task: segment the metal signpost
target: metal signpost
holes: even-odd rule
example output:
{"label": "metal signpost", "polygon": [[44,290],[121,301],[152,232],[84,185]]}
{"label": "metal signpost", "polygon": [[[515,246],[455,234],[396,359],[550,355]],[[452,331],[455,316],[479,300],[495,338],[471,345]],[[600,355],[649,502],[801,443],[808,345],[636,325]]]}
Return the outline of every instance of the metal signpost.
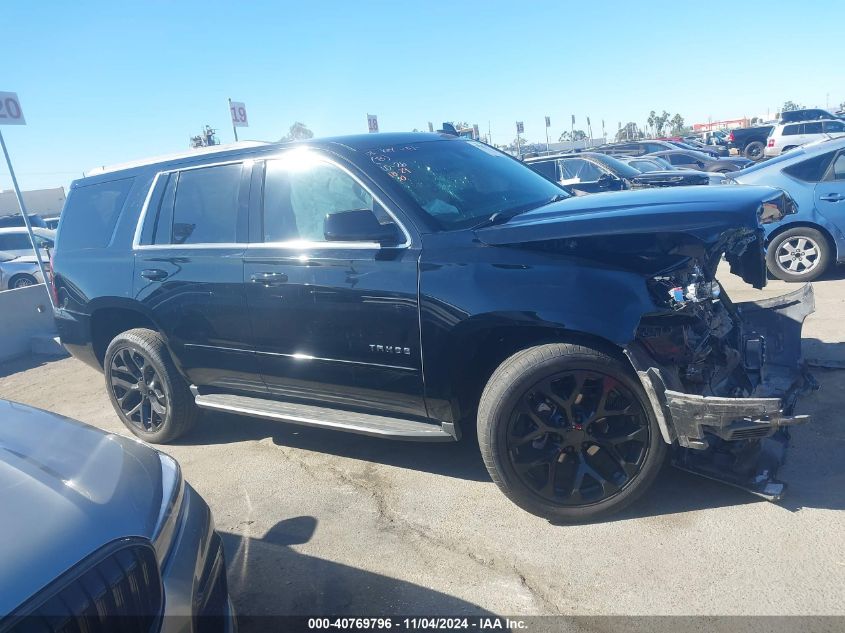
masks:
{"label": "metal signpost", "polygon": [[228,101],[235,141],[238,142],[237,127],[248,127],[248,119],[244,102],[233,102],[230,97]]}
{"label": "metal signpost", "polygon": [[546,140],[546,150],[548,153],[549,149],[549,135],[550,121],[550,117],[545,115]]}
{"label": "metal signpost", "polygon": [[[0,130],[0,143],[9,171],[13,186],[24,221],[44,283],[50,283],[30,221],[5,142]],[[12,92],[0,92],[0,125],[26,125],[25,120],[17,94]],[[52,293],[47,292],[52,308],[55,308]]]}
{"label": "metal signpost", "polygon": [[522,121],[516,121],[517,143],[517,155],[520,156],[521,154],[521,142],[520,136],[524,131],[524,126]]}

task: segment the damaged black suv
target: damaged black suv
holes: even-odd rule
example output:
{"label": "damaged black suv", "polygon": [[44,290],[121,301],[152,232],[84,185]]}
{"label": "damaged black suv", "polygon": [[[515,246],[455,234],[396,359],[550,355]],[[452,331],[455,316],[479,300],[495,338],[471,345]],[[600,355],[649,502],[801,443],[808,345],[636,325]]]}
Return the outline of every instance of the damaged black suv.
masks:
{"label": "damaged black suv", "polygon": [[170,442],[190,429],[202,408],[397,439],[450,442],[475,429],[489,474],[507,496],[528,511],[555,521],[590,520],[627,506],[652,483],[668,451],[675,465],[778,499],[784,486],[775,479],[791,425],[807,421],[792,414],[798,395],[814,386],[800,359],[800,327],[813,302],[810,287],[778,300],[733,304],[713,276],[724,253],[733,273],[758,288],[766,283],[762,225],[793,211],[791,200],[779,190],[754,187],[696,187],[614,193],[574,198],[518,161],[478,142],[433,134],[380,134],[293,143],[240,146],[103,169],[73,183],[61,221],[53,262],[56,318],[63,343],[78,358],[104,371],[106,387],[118,416],[133,433],[150,442]]}

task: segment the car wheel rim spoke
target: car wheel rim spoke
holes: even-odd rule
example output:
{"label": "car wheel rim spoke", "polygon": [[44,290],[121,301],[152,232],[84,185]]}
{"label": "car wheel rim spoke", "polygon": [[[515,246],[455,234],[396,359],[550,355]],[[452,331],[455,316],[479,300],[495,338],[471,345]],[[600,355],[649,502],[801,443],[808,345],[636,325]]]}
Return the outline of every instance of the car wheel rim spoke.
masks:
{"label": "car wheel rim spoke", "polygon": [[164,423],[168,412],[167,398],[161,380],[149,358],[137,350],[125,347],[113,355],[109,373],[109,382],[115,399],[125,420],[136,428],[146,432],[156,432]]}
{"label": "car wheel rim spoke", "polygon": [[629,389],[613,377],[597,371],[565,371],[557,374],[539,383],[525,394],[511,415],[506,434],[508,454],[516,477],[536,495],[557,505],[574,506],[597,503],[617,494],[637,476],[644,462],[650,440],[650,430],[647,416],[640,403]]}
{"label": "car wheel rim spoke", "polygon": [[797,236],[782,242],[777,251],[776,262],[783,271],[794,274],[806,274],[817,266],[821,253],[819,245],[812,239],[804,236]]}

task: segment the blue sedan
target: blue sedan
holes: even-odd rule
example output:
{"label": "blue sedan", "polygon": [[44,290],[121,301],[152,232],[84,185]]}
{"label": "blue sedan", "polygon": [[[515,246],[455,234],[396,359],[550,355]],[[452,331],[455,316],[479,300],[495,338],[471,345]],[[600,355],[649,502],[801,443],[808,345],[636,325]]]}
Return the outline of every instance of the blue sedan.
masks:
{"label": "blue sedan", "polygon": [[785,281],[802,282],[814,280],[823,274],[832,264],[845,260],[845,138],[836,138],[799,147],[770,160],[757,164],[731,175],[732,180],[740,184],[766,185],[779,188],[790,194],[797,204],[797,213],[786,216],[782,222],[766,225],[768,243],[767,266],[772,275]]}

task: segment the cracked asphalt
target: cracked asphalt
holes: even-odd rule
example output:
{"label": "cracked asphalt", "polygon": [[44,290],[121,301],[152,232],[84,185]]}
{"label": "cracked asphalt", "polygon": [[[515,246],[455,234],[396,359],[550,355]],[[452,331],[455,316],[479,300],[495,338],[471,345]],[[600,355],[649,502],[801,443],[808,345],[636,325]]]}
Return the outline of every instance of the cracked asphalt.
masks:
{"label": "cracked asphalt", "polygon": [[[244,630],[261,630],[254,616],[269,614],[564,614],[845,615],[845,557],[841,545],[845,531],[845,431],[841,419],[845,377],[844,371],[819,367],[814,370],[823,390],[801,402],[799,412],[813,414],[813,423],[795,429],[789,461],[780,474],[791,486],[785,501],[774,505],[738,490],[666,467],[648,494],[625,513],[598,524],[556,527],[511,505],[489,480],[470,430],[463,442],[445,445],[395,442],[215,413],[205,413],[196,431],[179,443],[164,448],[180,461],[186,479],[210,504],[227,550],[230,590]],[[75,360],[31,357],[0,365],[0,396],[64,414],[115,433],[126,432],[111,409],[101,375]],[[845,276],[841,270],[815,284],[818,311],[805,324],[805,354],[821,366],[842,367],[845,357],[841,317],[845,296]],[[721,275],[732,298],[742,300],[797,289],[777,281],[759,293],[726,275]]]}

